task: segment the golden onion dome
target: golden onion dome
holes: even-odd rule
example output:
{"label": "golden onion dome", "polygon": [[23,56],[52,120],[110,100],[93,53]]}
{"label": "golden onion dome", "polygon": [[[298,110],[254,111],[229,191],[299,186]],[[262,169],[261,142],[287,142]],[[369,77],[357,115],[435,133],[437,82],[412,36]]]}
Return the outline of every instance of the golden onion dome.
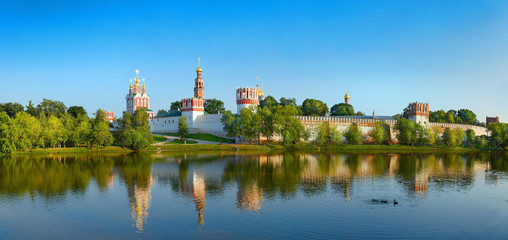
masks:
{"label": "golden onion dome", "polygon": [[348,94],[346,92],[346,95],[344,97],[345,99],[349,99],[350,98]]}
{"label": "golden onion dome", "polygon": [[196,72],[202,72],[202,70],[199,65],[198,68],[197,67]]}

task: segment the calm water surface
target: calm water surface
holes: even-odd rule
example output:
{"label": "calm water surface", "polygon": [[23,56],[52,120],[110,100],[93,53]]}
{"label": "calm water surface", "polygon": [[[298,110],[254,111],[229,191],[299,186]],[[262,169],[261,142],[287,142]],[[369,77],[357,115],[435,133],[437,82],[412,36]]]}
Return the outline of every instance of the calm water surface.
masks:
{"label": "calm water surface", "polygon": [[404,154],[315,154],[293,153],[268,155],[264,154],[214,153],[197,154],[181,153],[154,154],[150,153],[32,156],[0,157],[0,239],[151,239],[184,238],[245,239],[373,238],[508,239],[508,153],[493,153],[460,155]]}

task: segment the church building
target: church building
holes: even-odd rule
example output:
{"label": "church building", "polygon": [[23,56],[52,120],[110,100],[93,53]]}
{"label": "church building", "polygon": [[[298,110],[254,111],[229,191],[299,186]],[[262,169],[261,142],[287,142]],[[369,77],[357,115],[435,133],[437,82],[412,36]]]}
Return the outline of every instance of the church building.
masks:
{"label": "church building", "polygon": [[153,111],[149,109],[149,96],[146,92],[145,79],[142,79],[144,85],[140,86],[139,74],[139,70],[135,70],[136,74],[134,88],[132,84],[132,78],[130,81],[129,92],[126,97],[126,112],[133,114],[139,108],[145,108],[149,119],[153,119]]}

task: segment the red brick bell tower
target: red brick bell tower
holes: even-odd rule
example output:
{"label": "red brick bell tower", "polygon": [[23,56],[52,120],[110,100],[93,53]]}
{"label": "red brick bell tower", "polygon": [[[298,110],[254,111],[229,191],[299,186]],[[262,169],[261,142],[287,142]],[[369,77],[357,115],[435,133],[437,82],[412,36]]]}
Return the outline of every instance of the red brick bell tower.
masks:
{"label": "red brick bell tower", "polygon": [[202,73],[202,69],[200,68],[200,64],[199,62],[200,60],[198,56],[198,67],[196,70],[197,76],[195,80],[194,95],[195,98],[199,98],[204,99],[204,90],[203,79],[201,75]]}

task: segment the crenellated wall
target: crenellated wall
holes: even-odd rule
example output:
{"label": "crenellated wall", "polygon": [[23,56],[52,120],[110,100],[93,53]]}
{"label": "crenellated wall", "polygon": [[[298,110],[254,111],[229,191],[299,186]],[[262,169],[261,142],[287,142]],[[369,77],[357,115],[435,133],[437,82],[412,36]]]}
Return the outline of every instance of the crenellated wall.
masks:
{"label": "crenellated wall", "polygon": [[[390,133],[393,140],[396,140],[397,131],[395,130],[396,120],[390,119],[360,117],[348,116],[331,116],[327,117],[323,116],[295,116],[295,118],[299,119],[310,135],[310,141],[314,141],[317,136],[317,127],[324,122],[328,122],[338,130],[344,132],[352,123],[356,123],[359,127],[364,135],[367,135],[372,129],[375,123],[379,122],[388,124],[390,128]],[[227,134],[223,129],[223,125],[221,121],[223,114],[210,114],[206,115],[198,115],[195,119],[189,126],[189,133],[208,133],[220,136],[224,136]],[[152,133],[176,133],[178,130],[178,121],[181,116],[171,117],[155,118],[150,120],[150,124]],[[430,128],[437,127],[443,129],[448,128],[452,129],[456,128],[460,128],[465,131],[468,129],[473,129],[476,135],[488,135],[488,131],[487,128],[478,126],[461,124],[437,123],[431,122],[426,126]],[[275,136],[271,139],[279,140],[279,137]]]}

